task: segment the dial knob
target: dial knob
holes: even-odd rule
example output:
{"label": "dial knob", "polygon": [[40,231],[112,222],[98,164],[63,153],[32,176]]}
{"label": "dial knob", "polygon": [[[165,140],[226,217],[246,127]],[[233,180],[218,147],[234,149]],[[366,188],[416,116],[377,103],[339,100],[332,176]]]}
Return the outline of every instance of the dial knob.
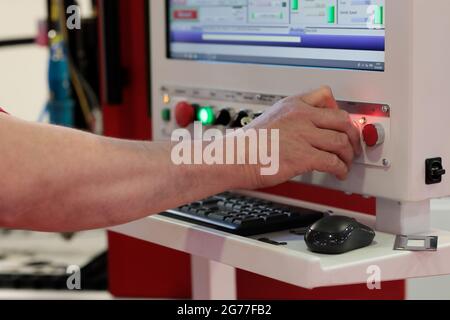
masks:
{"label": "dial knob", "polygon": [[236,119],[233,121],[232,126],[234,128],[240,128],[244,127],[244,124],[242,122],[242,120],[250,117],[250,116],[249,112],[245,111],[240,111],[237,115]]}
{"label": "dial knob", "polygon": [[195,121],[195,107],[187,102],[181,102],[176,105],[175,111],[175,115],[176,121],[179,127],[184,128],[188,126]]}
{"label": "dial knob", "polygon": [[218,125],[227,126],[231,123],[232,119],[232,116],[230,110],[226,109],[222,109],[217,116],[215,124]]}
{"label": "dial knob", "polygon": [[369,124],[364,126],[362,133],[365,144],[369,147],[374,147],[380,145],[384,143],[385,137],[385,131],[382,125],[378,123],[373,123],[375,124]]}

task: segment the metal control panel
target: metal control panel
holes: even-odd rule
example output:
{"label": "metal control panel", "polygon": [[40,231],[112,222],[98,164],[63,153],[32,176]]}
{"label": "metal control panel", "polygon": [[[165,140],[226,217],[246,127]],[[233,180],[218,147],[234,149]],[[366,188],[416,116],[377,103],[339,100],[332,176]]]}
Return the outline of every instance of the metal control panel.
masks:
{"label": "metal control panel", "polygon": [[[220,90],[201,88],[192,88],[172,86],[163,86],[160,90],[160,98],[162,102],[158,104],[160,108],[154,131],[156,140],[170,140],[173,130],[180,128],[192,129],[195,121],[201,122],[205,127],[214,127],[224,130],[228,128],[241,128],[248,124],[285,96],[280,95]],[[363,155],[354,161],[360,164],[381,167],[390,167],[391,163],[390,151],[391,123],[391,111],[389,105],[357,102],[338,101],[340,108],[347,111],[356,125],[360,129]]]}

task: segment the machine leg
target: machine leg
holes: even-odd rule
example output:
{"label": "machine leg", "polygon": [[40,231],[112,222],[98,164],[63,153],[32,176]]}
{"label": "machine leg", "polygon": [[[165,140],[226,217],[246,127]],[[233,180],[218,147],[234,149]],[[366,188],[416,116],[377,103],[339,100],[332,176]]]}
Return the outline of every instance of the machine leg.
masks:
{"label": "machine leg", "polygon": [[236,287],[236,275],[235,268],[213,261],[208,260],[204,258],[196,256],[192,256],[191,259],[193,300],[236,300],[237,296]]}
{"label": "machine leg", "polygon": [[400,202],[392,200],[377,198],[376,217],[376,227],[377,231],[401,235],[412,235],[422,233],[430,232],[431,213],[429,200],[418,202]]}

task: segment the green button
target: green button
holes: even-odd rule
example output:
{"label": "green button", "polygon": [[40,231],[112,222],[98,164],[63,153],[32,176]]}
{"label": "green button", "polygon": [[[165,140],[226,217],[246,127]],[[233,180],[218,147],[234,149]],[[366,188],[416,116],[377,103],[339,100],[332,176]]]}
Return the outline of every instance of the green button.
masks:
{"label": "green button", "polygon": [[161,114],[162,118],[162,120],[166,122],[170,122],[171,118],[171,110],[168,108],[164,108],[166,109],[163,109]]}
{"label": "green button", "polygon": [[198,109],[197,116],[198,119],[203,125],[208,126],[213,125],[215,122],[216,116],[215,118],[215,113],[213,107],[209,106],[203,106],[205,107],[201,107]]}

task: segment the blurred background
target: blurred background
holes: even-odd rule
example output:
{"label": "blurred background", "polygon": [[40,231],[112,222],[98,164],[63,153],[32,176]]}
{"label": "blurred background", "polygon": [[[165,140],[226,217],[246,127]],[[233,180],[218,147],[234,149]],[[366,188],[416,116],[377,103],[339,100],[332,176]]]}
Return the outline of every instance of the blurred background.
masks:
{"label": "blurred background", "polygon": [[[103,119],[105,108],[100,108],[99,69],[99,50],[97,1],[0,0],[0,106],[15,116],[30,121],[50,122],[96,133],[103,134]],[[36,298],[109,299],[108,287],[107,238],[104,230],[74,234],[49,234],[0,229],[0,299],[18,298],[29,299]],[[450,277],[437,277],[436,278],[411,280],[407,282],[407,297],[411,299],[450,299]],[[450,230],[450,200],[442,199],[433,202],[433,226]],[[79,5],[82,21],[82,30],[61,28],[60,20],[67,18],[66,8],[74,4]],[[82,291],[68,292],[67,287],[67,268],[73,264],[82,268]]]}
{"label": "blurred background", "polygon": [[[92,113],[98,110],[97,18],[94,1],[64,1],[64,8],[74,4],[79,5],[83,28],[79,30],[74,30],[68,35],[63,35],[58,25],[58,20],[62,12],[61,1],[33,0],[0,0],[0,106],[16,117],[30,121],[53,122],[90,131],[101,133],[101,115],[94,120]],[[102,230],[72,234],[53,234],[6,230],[0,230],[0,299],[17,298],[55,298],[84,299],[109,298],[107,276],[107,247],[106,232]],[[67,291],[67,268],[72,265],[79,266],[82,270],[82,291],[74,293]],[[88,101],[88,110],[83,110],[79,91],[83,91]],[[61,44],[65,37],[69,37],[72,41],[65,52],[61,52]],[[76,72],[82,88],[74,88],[71,72]],[[99,123],[95,130],[93,123],[96,119]]]}

